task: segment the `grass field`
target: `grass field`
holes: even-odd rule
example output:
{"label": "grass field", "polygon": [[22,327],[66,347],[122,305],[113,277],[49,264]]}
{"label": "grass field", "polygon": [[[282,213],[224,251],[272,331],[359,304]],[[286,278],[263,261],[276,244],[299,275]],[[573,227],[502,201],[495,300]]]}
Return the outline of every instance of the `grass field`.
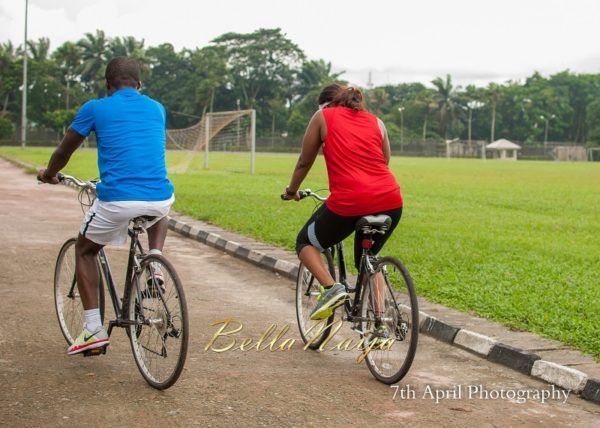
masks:
{"label": "grass field", "polygon": [[[600,359],[600,163],[510,162],[448,159],[392,158],[391,167],[401,185],[405,203],[402,221],[383,252],[401,258],[414,277],[418,293],[432,301],[498,321],[514,328],[534,332],[574,346]],[[293,248],[296,234],[315,206],[312,202],[282,202],[278,196],[288,182],[297,155],[257,154],[255,176],[240,172],[249,169],[249,156],[211,153],[211,169],[203,171],[201,155],[191,165],[188,174],[175,174],[171,176],[176,188],[176,210],[186,214],[265,241]],[[77,151],[66,172],[85,178],[97,177],[95,152],[91,150]],[[50,153],[49,149],[0,148],[0,154],[21,159],[37,165],[45,165]],[[303,186],[315,190],[328,188],[323,159],[319,158]],[[168,153],[168,164],[177,164],[182,153]]]}

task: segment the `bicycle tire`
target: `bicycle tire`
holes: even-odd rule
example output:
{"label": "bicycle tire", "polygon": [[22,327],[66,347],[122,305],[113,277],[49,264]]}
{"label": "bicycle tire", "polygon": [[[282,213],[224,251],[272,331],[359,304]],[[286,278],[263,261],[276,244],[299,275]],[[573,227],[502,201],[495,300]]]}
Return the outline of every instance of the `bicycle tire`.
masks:
{"label": "bicycle tire", "polygon": [[[317,350],[323,342],[330,334],[332,324],[334,320],[334,313],[327,319],[324,330],[316,321],[310,320],[310,314],[317,302],[317,297],[319,293],[320,285],[316,279],[301,262],[300,264],[296,281],[296,309],[297,321],[301,337],[304,343],[308,345],[308,349]],[[322,254],[327,267],[334,280],[336,279],[336,271],[331,249],[327,248]],[[317,335],[314,333],[321,333]]]}
{"label": "bicycle tire", "polygon": [[[71,238],[66,241],[61,248],[58,255],[55,267],[54,280],[54,300],[57,317],[60,329],[68,345],[72,345],[81,332],[85,320],[84,315],[84,309],[77,286],[75,272],[75,252],[76,238]],[[98,301],[102,323],[104,320],[104,316],[105,300],[102,276],[99,264],[97,263],[99,275],[98,292]]]}
{"label": "bicycle tire", "polygon": [[[129,321],[137,321],[127,327],[128,334],[135,362],[144,379],[153,387],[160,390],[167,389],[177,381],[184,367],[188,348],[189,326],[187,307],[183,287],[175,269],[167,259],[160,255],[148,255],[140,262],[140,268],[134,275],[124,297],[124,317]],[[155,274],[159,269],[162,274],[162,285],[158,284]]]}
{"label": "bicycle tire", "polygon": [[[393,257],[383,257],[374,263],[374,273],[370,275],[363,292],[361,307],[361,315],[363,319],[362,330],[366,345],[374,341],[375,313],[380,313],[381,323],[385,324],[389,333],[388,338],[394,340],[388,343],[389,347],[382,343],[381,350],[377,345],[366,355],[365,360],[370,371],[376,379],[385,384],[392,384],[401,380],[408,372],[412,364],[417,349],[419,326],[419,318],[418,303],[415,288],[410,274],[400,261]],[[385,280],[383,290],[375,285],[375,277],[376,273],[383,273]],[[381,303],[382,297],[385,304],[382,308]]]}

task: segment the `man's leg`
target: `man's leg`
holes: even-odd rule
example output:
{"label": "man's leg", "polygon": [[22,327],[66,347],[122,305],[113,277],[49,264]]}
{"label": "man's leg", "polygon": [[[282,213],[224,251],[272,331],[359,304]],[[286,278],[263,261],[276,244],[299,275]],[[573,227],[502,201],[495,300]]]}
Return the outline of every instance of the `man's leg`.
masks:
{"label": "man's leg", "polygon": [[158,221],[147,229],[148,236],[149,246],[150,251],[154,250],[158,250],[162,252],[168,229],[168,218],[165,216]]}
{"label": "man's leg", "polygon": [[99,276],[97,264],[97,254],[104,246],[97,244],[79,234],[76,245],[76,273],[77,283],[84,309],[89,310],[99,308],[98,297],[98,290]]}
{"label": "man's leg", "polygon": [[109,345],[109,338],[102,324],[98,298],[98,292],[99,276],[97,264],[97,255],[104,245],[97,244],[80,234],[76,243],[76,276],[78,288],[84,309],[85,323],[82,333],[77,337],[72,345],[68,349],[68,354],[71,355],[97,348],[103,347]]}
{"label": "man's leg", "polygon": [[[168,230],[168,217],[165,216],[159,220],[147,229],[148,236],[149,250],[148,254],[153,255],[162,255],[162,251]],[[154,297],[158,297],[158,293],[156,285],[160,286],[165,292],[164,285],[164,275],[159,263],[152,262],[146,279],[146,283],[148,287],[148,292],[147,296]]]}

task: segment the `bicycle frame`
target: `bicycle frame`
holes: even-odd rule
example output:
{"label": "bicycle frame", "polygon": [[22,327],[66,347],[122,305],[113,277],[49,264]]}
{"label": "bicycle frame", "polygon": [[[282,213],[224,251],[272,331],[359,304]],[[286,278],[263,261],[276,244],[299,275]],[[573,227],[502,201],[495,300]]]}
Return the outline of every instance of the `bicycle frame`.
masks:
{"label": "bicycle frame", "polygon": [[[107,286],[115,313],[117,319],[109,321],[108,335],[110,336],[113,326],[124,327],[137,323],[127,319],[123,315],[123,304],[122,300],[119,296],[112,274],[107,256],[103,248],[98,254],[98,258],[103,276]],[[144,257],[143,248],[139,240],[139,234],[142,230],[141,221],[136,220],[131,228],[128,229],[128,233],[131,239],[128,257],[124,290],[124,294],[128,287],[132,287],[132,281],[134,273],[140,266],[140,259]]]}
{"label": "bicycle frame", "polygon": [[[345,316],[345,320],[352,322],[363,321],[369,321],[359,317],[360,308],[362,300],[362,289],[365,276],[371,275],[374,271],[373,262],[377,257],[369,251],[373,243],[373,237],[376,231],[370,231],[367,239],[370,241],[369,246],[363,247],[359,266],[359,270],[354,288],[348,282],[343,242],[339,242],[325,250],[331,253],[332,259],[338,258],[339,274],[337,281],[343,284],[350,293],[354,292],[354,298],[345,302],[344,306]],[[309,196],[313,197],[319,201],[324,202],[326,198],[322,197],[308,189],[300,191],[301,199]]]}
{"label": "bicycle frame", "polygon": [[333,257],[337,256],[339,269],[339,275],[338,282],[342,283],[348,291],[354,293],[354,298],[345,302],[344,307],[346,318],[345,320],[352,322],[361,321],[367,321],[359,316],[362,299],[362,288],[364,284],[365,275],[370,275],[374,272],[372,261],[376,256],[371,254],[370,250],[363,248],[360,263],[360,268],[357,277],[355,286],[351,287],[348,281],[343,242],[340,242],[326,250],[338,253],[331,256]]}

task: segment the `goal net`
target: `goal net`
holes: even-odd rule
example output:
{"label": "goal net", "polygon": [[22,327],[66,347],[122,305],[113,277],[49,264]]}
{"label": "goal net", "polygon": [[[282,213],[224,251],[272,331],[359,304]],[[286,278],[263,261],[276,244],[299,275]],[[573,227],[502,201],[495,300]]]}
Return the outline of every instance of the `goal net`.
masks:
{"label": "goal net", "polygon": [[206,113],[196,124],[187,128],[167,130],[167,149],[177,150],[169,168],[169,172],[182,174],[189,173],[202,169],[223,169],[238,172],[249,171],[254,175],[255,153],[255,110],[237,110],[233,111]]}

